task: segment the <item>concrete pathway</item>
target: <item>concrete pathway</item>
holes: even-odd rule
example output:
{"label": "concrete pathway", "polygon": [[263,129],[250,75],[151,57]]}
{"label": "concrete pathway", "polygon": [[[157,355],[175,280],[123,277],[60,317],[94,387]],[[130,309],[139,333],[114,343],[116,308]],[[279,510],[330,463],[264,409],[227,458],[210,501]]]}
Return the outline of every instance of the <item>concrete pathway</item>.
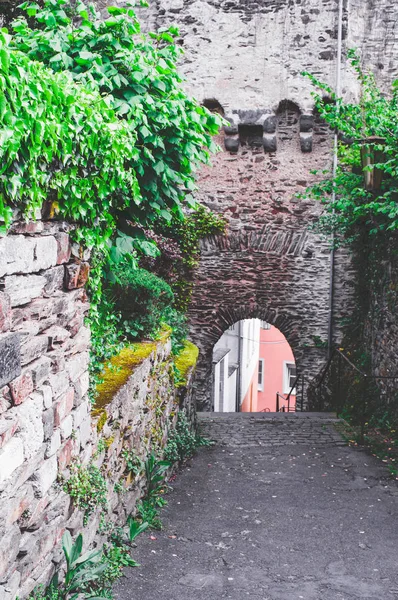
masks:
{"label": "concrete pathway", "polygon": [[205,448],[179,473],[162,514],[164,531],[141,535],[133,557],[141,563],[141,568],[127,570],[116,590],[118,600],[205,600],[222,599],[245,600],[398,600],[398,484],[390,479],[382,463],[362,451],[345,446],[334,428],[334,419],[325,415],[294,414],[288,415],[257,414],[217,415],[207,413],[200,416],[205,432],[218,442],[212,449]]}

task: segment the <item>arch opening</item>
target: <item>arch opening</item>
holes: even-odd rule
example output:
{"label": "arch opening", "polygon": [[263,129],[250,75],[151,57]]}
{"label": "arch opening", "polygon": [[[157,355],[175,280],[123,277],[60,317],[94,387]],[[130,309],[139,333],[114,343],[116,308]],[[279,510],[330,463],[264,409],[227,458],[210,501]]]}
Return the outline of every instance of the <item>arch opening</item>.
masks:
{"label": "arch opening", "polygon": [[214,345],[212,353],[212,383],[211,387],[212,409],[217,412],[295,412],[297,405],[300,401],[297,378],[296,363],[292,348],[284,335],[277,327],[257,318],[250,318],[237,321],[225,331]]}

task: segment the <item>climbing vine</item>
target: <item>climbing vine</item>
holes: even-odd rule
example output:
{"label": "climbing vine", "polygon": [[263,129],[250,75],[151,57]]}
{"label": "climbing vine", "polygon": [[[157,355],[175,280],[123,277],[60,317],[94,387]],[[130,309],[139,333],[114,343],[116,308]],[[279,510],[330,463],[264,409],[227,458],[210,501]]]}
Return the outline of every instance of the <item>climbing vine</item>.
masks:
{"label": "climbing vine", "polygon": [[[339,133],[339,164],[335,178],[330,175],[306,191],[312,196],[324,203],[325,211],[319,222],[320,229],[328,233],[332,232],[336,233],[340,241],[356,238],[360,229],[366,230],[370,235],[398,229],[398,121],[397,117],[398,105],[398,82],[393,83],[391,94],[386,97],[377,86],[373,73],[362,70],[358,55],[353,51],[349,51],[349,58],[357,76],[361,89],[361,95],[358,103],[350,103],[335,95],[332,89],[309,73],[305,74],[318,90],[313,93],[316,107],[322,119]],[[373,181],[373,186],[365,185],[365,179]]]}

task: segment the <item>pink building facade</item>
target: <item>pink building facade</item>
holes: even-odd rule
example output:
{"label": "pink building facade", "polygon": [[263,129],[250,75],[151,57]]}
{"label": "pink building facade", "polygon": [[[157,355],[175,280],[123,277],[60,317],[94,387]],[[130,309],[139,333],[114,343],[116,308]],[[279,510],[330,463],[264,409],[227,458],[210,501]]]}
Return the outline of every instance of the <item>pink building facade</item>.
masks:
{"label": "pink building facade", "polygon": [[[278,392],[280,394],[279,403],[279,408],[286,406],[287,411],[287,402],[283,400],[288,394],[294,384],[296,373],[295,361],[293,353],[289,344],[285,337],[278,329],[273,326],[269,326],[269,328],[261,328],[260,335],[258,377],[257,403],[256,410],[258,411],[275,412],[277,408],[277,402],[276,397]],[[290,410],[295,410],[296,400],[296,394],[292,393],[290,397]]]}

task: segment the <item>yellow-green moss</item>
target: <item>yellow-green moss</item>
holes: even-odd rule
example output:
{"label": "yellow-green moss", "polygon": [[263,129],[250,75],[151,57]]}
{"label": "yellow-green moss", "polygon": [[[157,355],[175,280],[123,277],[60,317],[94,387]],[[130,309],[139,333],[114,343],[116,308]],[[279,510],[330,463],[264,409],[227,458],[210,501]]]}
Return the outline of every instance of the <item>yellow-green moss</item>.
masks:
{"label": "yellow-green moss", "polygon": [[105,368],[101,382],[97,387],[97,396],[93,411],[94,415],[98,414],[104,406],[110,403],[113,398],[118,391],[127,381],[130,376],[133,372],[135,367],[142,363],[152,352],[156,350],[156,343],[152,342],[143,342],[124,347],[118,355],[112,358]]}
{"label": "yellow-green moss", "polygon": [[106,448],[109,448],[112,444],[115,438],[116,437],[112,436],[110,437],[105,439],[105,444]]}
{"label": "yellow-green moss", "polygon": [[180,379],[176,385],[178,387],[185,385],[190,369],[195,366],[199,355],[199,350],[197,346],[187,340],[185,340],[183,348],[176,358],[174,362],[176,368],[177,368],[180,378]]}
{"label": "yellow-green moss", "polygon": [[100,415],[100,416],[97,422],[97,431],[99,434],[102,430],[107,420],[107,415],[106,411],[103,411]]}

